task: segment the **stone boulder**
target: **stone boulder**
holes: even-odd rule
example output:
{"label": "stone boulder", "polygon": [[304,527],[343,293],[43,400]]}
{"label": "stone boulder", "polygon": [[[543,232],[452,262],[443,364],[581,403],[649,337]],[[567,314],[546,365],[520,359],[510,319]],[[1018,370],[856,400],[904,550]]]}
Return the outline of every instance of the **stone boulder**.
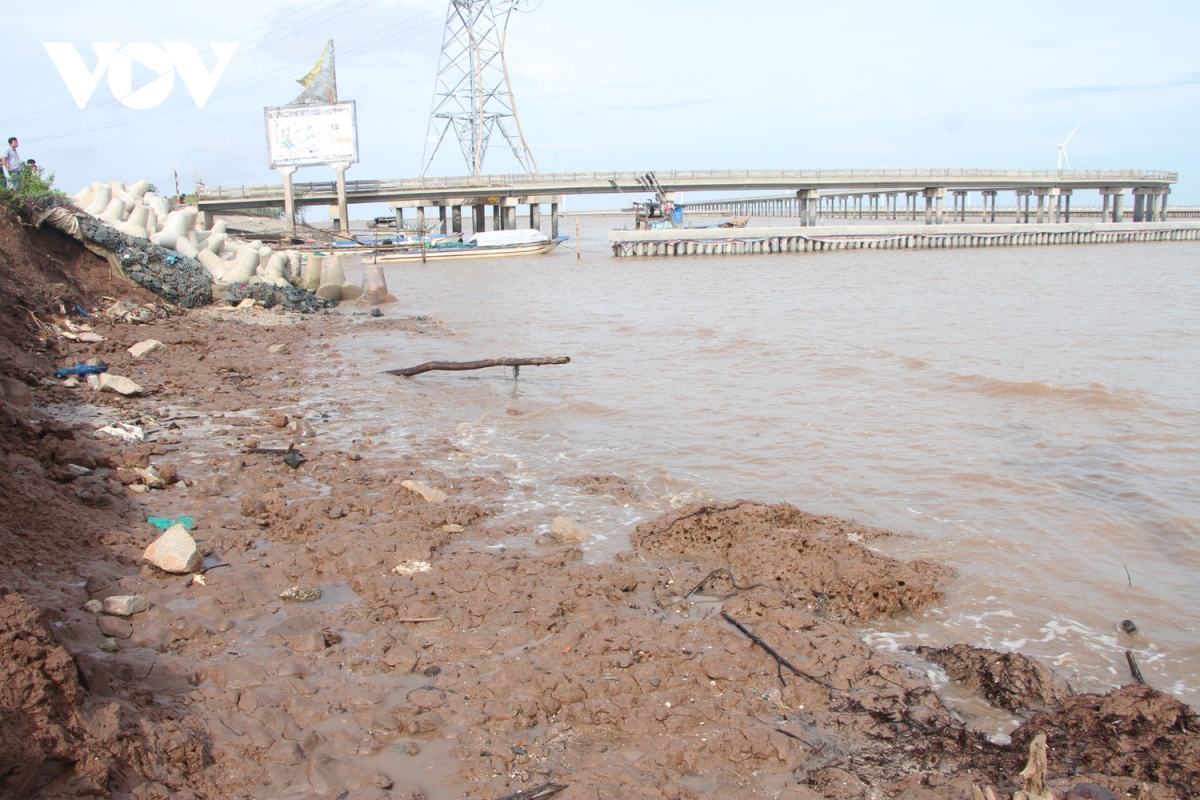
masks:
{"label": "stone boulder", "polygon": [[149,339],[137,343],[127,349],[133,358],[139,359],[166,346],[162,342],[154,339]]}
{"label": "stone boulder", "polygon": [[416,494],[420,495],[426,502],[436,504],[444,502],[448,499],[448,495],[444,491],[430,487],[420,481],[406,480],[401,483],[401,486]]}
{"label": "stone boulder", "polygon": [[590,534],[588,530],[581,524],[566,517],[558,516],[553,519],[551,529],[551,536],[558,544],[581,544],[587,540]]}
{"label": "stone boulder", "polygon": [[150,608],[150,603],[145,597],[138,595],[118,595],[108,597],[103,600],[103,613],[123,617],[128,617],[145,611]]}
{"label": "stone boulder", "polygon": [[197,572],[201,567],[202,557],[195,541],[183,525],[175,525],[168,529],[143,552],[143,560],[163,571],[176,574],[185,574]]}

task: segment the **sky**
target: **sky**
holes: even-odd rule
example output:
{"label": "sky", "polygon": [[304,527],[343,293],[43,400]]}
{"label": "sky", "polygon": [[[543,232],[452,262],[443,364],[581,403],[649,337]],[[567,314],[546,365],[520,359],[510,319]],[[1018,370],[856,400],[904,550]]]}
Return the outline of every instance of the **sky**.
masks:
{"label": "sky", "polygon": [[[1037,139],[1060,141],[1080,124],[1066,148],[1073,168],[1164,169],[1180,173],[1170,204],[1200,206],[1200,154],[1195,143],[1200,115],[1200,3],[1166,0],[1145,7],[1107,0],[997,3],[768,0],[663,2],[531,0],[508,23],[506,59],[524,132],[542,172],[696,169],[790,169],[902,167],[1055,168],[1057,150]],[[212,186],[282,182],[268,166],[263,107],[287,104],[303,90],[296,82],[315,64],[327,39],[335,40],[339,99],[356,101],[360,158],[347,179],[415,178],[421,170],[446,15],[447,0],[213,0],[156,4],[62,0],[49,5],[27,2],[5,10],[0,134],[20,137],[20,152],[55,174],[56,186],[71,193],[95,180],[149,180],[163,191],[191,192],[197,179]],[[202,110],[178,77],[162,104],[141,110],[119,104],[103,75],[84,108],[79,109],[43,42],[71,42],[89,70],[98,63],[91,42],[192,42],[210,69],[217,63],[211,42],[237,42],[237,49]],[[442,149],[429,175],[464,175],[471,171],[453,143]],[[513,157],[495,148],[487,153],[484,172],[514,171]],[[570,207],[614,207],[630,198],[568,198]],[[316,166],[298,171],[296,181],[332,179],[333,170]],[[133,89],[157,76],[135,66]],[[1076,205],[1098,205],[1098,197],[1082,196]]]}

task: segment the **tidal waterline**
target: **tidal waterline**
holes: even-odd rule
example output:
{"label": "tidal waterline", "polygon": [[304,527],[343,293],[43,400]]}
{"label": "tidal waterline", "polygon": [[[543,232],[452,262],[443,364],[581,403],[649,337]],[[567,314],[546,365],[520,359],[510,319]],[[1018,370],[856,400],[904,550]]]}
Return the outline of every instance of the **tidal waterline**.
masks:
{"label": "tidal waterline", "polygon": [[[1200,347],[1198,244],[1184,243],[613,260],[603,239],[612,219],[586,218],[578,257],[572,240],[548,256],[387,267],[388,288],[398,299],[387,315],[431,315],[453,336],[384,331],[347,337],[336,348],[347,364],[339,381],[309,391],[353,425],[387,428],[378,445],[404,449],[413,437],[447,439],[458,448],[448,466],[469,475],[503,474],[512,485],[498,522],[544,531],[556,514],[576,517],[596,533],[587,557],[601,560],[626,547],[633,526],[674,506],[699,499],[780,501],[906,534],[873,545],[900,557],[933,559],[956,568],[943,605],[863,632],[880,647],[962,642],[1024,652],[1050,662],[1080,690],[1098,691],[1130,681],[1123,652],[1133,650],[1148,682],[1196,706],[1200,693]],[[568,366],[525,368],[515,383],[506,369],[393,378],[377,371],[429,361],[563,354],[574,359]],[[622,503],[560,484],[563,478],[612,473],[628,480],[641,499]],[[1135,620],[1136,635],[1118,630],[1122,619]]]}

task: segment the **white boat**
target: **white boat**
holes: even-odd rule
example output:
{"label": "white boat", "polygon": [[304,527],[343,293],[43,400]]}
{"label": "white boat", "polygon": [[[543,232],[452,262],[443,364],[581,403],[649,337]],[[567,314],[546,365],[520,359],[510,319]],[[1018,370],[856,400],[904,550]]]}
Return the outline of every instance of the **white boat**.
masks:
{"label": "white boat", "polygon": [[424,248],[420,247],[389,252],[382,252],[364,258],[364,263],[385,263],[474,258],[487,258],[548,253],[568,238],[560,237],[553,240],[540,232],[532,229],[518,229],[475,233],[462,242],[435,243]]}

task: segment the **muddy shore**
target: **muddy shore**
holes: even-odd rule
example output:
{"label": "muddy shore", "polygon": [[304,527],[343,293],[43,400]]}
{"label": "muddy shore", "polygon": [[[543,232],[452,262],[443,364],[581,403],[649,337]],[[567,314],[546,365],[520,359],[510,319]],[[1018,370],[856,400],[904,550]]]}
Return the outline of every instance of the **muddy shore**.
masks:
{"label": "muddy shore", "polygon": [[[0,371],[8,380],[0,410],[0,714],[0,787],[8,797],[225,798],[501,798],[539,787],[564,786],[556,798],[649,798],[966,797],[975,783],[1013,794],[1033,736],[1047,733],[1053,790],[1089,780],[1130,798],[1200,796],[1200,723],[1189,708],[1148,687],[1131,685],[1104,696],[1075,695],[1042,664],[970,649],[922,655],[1028,720],[1003,747],[976,733],[933,691],[925,673],[863,644],[852,625],[930,607],[954,575],[941,565],[891,560],[869,546],[886,532],[751,499],[682,507],[638,527],[629,551],[610,564],[586,564],[568,532],[529,549],[508,544],[512,531],[493,522],[507,478],[444,468],[457,455],[453,443],[409,434],[402,449],[380,445],[403,435],[382,426],[324,425],[328,411],[305,398],[340,366],[330,343],[367,325],[436,338],[454,333],[397,302],[376,318],[350,304],[324,316],[213,308],[176,314],[158,304],[145,322],[100,313],[122,299],[144,308],[157,298],[110,282],[104,262],[53,232],[31,230],[0,217]],[[147,518],[191,519],[204,557],[203,580],[160,572],[141,559],[159,532]],[[64,387],[52,372],[93,358],[143,385],[139,398]],[[88,601],[123,595],[145,596],[150,608],[127,618],[84,610]],[[103,342],[76,342],[50,335],[35,323],[64,317],[90,326]],[[619,475],[563,475],[564,479],[619,501],[629,489]],[[117,419],[144,429],[146,442],[124,442],[95,430]],[[279,595],[292,587],[322,590],[316,600],[288,603]],[[165,346],[137,360],[126,349],[149,338]],[[146,487],[150,466],[163,478],[164,488]],[[305,457],[295,468],[282,460],[289,449]],[[76,304],[95,316],[70,315]]]}

